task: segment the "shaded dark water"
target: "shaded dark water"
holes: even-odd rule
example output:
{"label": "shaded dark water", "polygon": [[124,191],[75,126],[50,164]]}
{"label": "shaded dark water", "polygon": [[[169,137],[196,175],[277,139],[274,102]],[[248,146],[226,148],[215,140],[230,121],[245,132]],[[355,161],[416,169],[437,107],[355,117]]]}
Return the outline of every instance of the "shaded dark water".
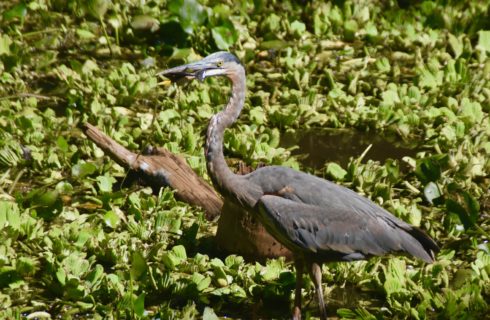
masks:
{"label": "shaded dark water", "polygon": [[[324,298],[326,304],[328,319],[341,319],[337,314],[337,310],[341,308],[351,309],[355,309],[361,306],[369,310],[382,307],[386,305],[385,299],[377,293],[372,291],[363,291],[351,284],[347,284],[342,287],[335,286]],[[257,301],[253,304],[246,307],[236,305],[222,308],[217,314],[223,318],[238,319],[290,319],[293,305],[293,301],[285,297],[278,297],[276,300]],[[303,298],[302,309],[302,314],[317,317],[319,317],[319,308],[316,299],[316,293],[312,290]]]}
{"label": "shaded dark water", "polygon": [[300,157],[300,163],[305,166],[315,169],[320,169],[324,166],[326,162],[335,162],[345,168],[349,162],[350,157],[358,158],[371,143],[372,147],[366,155],[364,159],[370,159],[378,161],[382,163],[389,158],[401,160],[405,156],[409,156],[414,157],[417,152],[417,145],[406,142],[397,137],[391,137],[381,136],[375,132],[364,132],[348,129],[323,129],[321,130],[311,130],[304,132],[286,132],[282,134],[280,146],[286,148],[296,146],[300,147],[292,151],[292,155],[304,155],[304,157]]}

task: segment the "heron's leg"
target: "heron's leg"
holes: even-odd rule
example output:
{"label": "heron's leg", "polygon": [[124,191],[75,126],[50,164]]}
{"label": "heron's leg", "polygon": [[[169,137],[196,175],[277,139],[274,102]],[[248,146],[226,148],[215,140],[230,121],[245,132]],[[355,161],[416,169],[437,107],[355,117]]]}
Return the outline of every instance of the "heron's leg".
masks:
{"label": "heron's leg", "polygon": [[295,298],[293,312],[293,320],[301,320],[301,293],[303,282],[304,263],[302,259],[295,259],[296,279]]}
{"label": "heron's leg", "polygon": [[310,271],[310,276],[314,283],[320,310],[320,319],[322,320],[326,320],[327,318],[326,309],[323,294],[322,285],[322,271],[321,264],[319,264],[314,262],[311,264]]}

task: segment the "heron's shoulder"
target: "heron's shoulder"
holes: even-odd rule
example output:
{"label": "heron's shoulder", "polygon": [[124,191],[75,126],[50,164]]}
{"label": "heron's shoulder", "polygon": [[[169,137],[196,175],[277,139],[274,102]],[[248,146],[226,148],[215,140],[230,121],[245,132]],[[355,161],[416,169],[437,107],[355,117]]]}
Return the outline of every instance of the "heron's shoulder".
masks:
{"label": "heron's shoulder", "polygon": [[347,192],[351,196],[356,193],[348,189],[333,182],[315,176],[310,174],[286,167],[278,166],[266,166],[258,169],[246,176],[247,180],[263,187],[265,191],[269,191],[273,189],[279,190],[288,187],[296,193],[303,191],[309,192],[313,191],[340,194]]}
{"label": "heron's shoulder", "polygon": [[332,210],[340,212],[348,212],[370,216],[386,217],[390,219],[395,218],[384,209],[365,197],[360,195],[352,190],[322,178],[286,167],[275,166],[261,168],[249,174],[247,179],[261,188],[264,194],[268,194],[275,195],[298,202],[319,207],[323,210]]}
{"label": "heron's shoulder", "polygon": [[250,180],[261,180],[267,178],[271,178],[278,179],[282,182],[290,181],[303,180],[312,181],[317,180],[316,183],[333,183],[329,181],[304,172],[299,171],[288,167],[280,166],[267,166],[259,168],[248,175]]}

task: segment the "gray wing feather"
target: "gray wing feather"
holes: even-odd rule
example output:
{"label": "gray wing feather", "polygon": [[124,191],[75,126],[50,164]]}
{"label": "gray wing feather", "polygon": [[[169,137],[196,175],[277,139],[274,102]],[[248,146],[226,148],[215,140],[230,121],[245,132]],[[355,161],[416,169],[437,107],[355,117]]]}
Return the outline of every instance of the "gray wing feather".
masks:
{"label": "gray wing feather", "polygon": [[306,252],[330,255],[336,252],[341,260],[360,259],[373,255],[380,255],[390,252],[405,251],[428,262],[433,260],[434,252],[438,252],[438,247],[423,231],[404,222],[369,200],[348,189],[323,179],[287,168],[281,167],[264,167],[246,176],[250,181],[255,183],[259,182],[265,195],[261,197],[258,203],[260,219],[271,234],[286,246],[296,248]]}
{"label": "gray wing feather", "polygon": [[[372,229],[380,229],[377,224],[383,225],[383,221],[363,221],[359,223],[351,223],[349,218],[352,214],[336,210],[330,211],[328,209],[301,203],[273,195],[265,195],[259,200],[260,217],[267,229],[274,229],[273,233],[281,233],[286,234],[291,246],[300,248],[301,250],[319,254],[336,252],[343,255],[359,253],[364,257],[383,254],[392,251],[399,251],[401,248],[396,238],[389,236],[380,237],[373,234]],[[388,235],[389,230],[383,229]],[[382,246],[378,240],[382,240]]]}

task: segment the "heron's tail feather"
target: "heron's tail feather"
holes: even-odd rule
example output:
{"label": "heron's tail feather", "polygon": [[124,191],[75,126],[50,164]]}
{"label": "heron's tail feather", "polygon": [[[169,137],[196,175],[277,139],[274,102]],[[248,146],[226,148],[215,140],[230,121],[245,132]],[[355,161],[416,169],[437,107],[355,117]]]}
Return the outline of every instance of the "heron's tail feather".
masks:
{"label": "heron's tail feather", "polygon": [[435,258],[435,254],[440,250],[437,244],[422,230],[416,227],[411,226],[411,228],[406,231],[411,237],[405,241],[403,245],[405,250],[411,254],[423,260],[428,263],[434,262]]}

